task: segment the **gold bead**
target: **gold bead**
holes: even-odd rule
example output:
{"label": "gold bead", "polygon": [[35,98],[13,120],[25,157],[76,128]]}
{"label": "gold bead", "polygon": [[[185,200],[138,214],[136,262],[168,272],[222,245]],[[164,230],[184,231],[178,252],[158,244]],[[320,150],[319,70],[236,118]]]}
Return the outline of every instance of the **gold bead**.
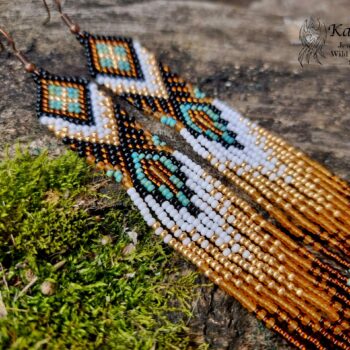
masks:
{"label": "gold bead", "polygon": [[277,294],[281,296],[284,295],[285,291],[285,289],[283,288],[279,288],[277,293],[279,293]]}
{"label": "gold bead", "polygon": [[256,291],[260,293],[261,291],[262,293],[263,288],[262,284],[258,284],[255,288]]}
{"label": "gold bead", "polygon": [[228,272],[227,271],[224,275],[224,278],[227,280],[231,280],[233,276],[232,277],[232,273]]}
{"label": "gold bead", "polygon": [[254,280],[252,276],[248,275],[247,275],[245,279],[248,284],[251,284],[253,281]]}
{"label": "gold bead", "polygon": [[271,289],[273,289],[275,286],[275,282],[274,281],[270,281],[268,284],[268,288]]}
{"label": "gold bead", "polygon": [[234,282],[234,283],[236,286],[236,287],[240,288],[242,285],[243,284],[241,280],[236,279]]}

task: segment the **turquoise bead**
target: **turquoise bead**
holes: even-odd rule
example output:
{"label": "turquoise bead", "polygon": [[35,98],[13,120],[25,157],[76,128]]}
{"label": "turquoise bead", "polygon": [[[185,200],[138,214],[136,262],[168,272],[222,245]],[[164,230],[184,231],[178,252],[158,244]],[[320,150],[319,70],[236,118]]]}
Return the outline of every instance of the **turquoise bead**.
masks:
{"label": "turquoise bead", "polygon": [[114,173],[114,177],[116,181],[116,182],[120,183],[123,177],[123,176],[121,172],[122,171],[117,170],[119,171],[115,171]]}
{"label": "turquoise bead", "polygon": [[100,61],[101,66],[104,67],[109,68],[107,67],[112,67],[113,65],[113,61],[109,58],[101,58]]}
{"label": "turquoise bead", "polygon": [[130,63],[128,61],[120,60],[118,63],[118,68],[121,70],[125,71],[129,71],[131,68]]}
{"label": "turquoise bead", "polygon": [[79,97],[79,90],[75,88],[70,87],[68,88],[67,89],[67,93],[69,98],[76,99],[80,98]]}
{"label": "turquoise bead", "polygon": [[114,51],[117,55],[124,56],[126,55],[126,51],[124,47],[120,46],[115,46],[114,49]]}

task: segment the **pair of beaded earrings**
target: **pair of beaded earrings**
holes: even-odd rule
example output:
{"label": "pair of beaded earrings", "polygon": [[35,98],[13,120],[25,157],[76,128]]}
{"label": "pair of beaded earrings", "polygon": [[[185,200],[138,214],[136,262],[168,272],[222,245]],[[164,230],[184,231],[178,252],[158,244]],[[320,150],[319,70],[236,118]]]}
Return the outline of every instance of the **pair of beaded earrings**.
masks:
{"label": "pair of beaded earrings", "polygon": [[[266,325],[299,349],[350,349],[350,316],[349,279],[343,271],[350,268],[349,213],[349,186],[320,165],[272,134],[248,120],[219,100],[211,98],[157,61],[154,55],[134,40],[122,37],[94,35],[82,31],[62,10],[60,0],[56,1],[61,18],[84,47],[90,73],[96,82],[78,78],[56,76],[34,66],[17,50],[11,37],[5,31],[1,30],[17,57],[32,75],[37,86],[37,113],[40,123],[47,126],[58,137],[73,150],[123,185],[148,224],[162,240],[196,265],[207,277],[236,299]],[[276,226],[261,216],[246,202],[183,153],[168,146],[117,105],[96,84],[102,85],[127,101],[133,106],[167,126],[175,129],[196,152],[233,183],[244,190],[276,221]]]}

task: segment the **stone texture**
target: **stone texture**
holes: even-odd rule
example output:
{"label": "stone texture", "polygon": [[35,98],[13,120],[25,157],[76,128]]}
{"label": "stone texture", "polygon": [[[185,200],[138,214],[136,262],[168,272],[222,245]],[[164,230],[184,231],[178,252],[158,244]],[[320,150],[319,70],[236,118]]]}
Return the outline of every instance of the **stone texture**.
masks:
{"label": "stone texture", "polygon": [[[322,66],[312,65],[301,68],[297,60],[299,47],[295,45],[298,25],[310,12],[329,22],[346,23],[349,4],[346,0],[327,1],[249,0],[162,1],[114,0],[66,1],[65,11],[86,30],[97,33],[120,34],[139,38],[146,47],[155,51],[160,59],[187,78],[199,84],[203,90],[228,102],[244,114],[274,132],[281,135],[344,178],[350,179],[350,160],[349,143],[350,121],[349,115],[350,87],[348,76],[349,67],[343,61],[337,65],[327,58]],[[0,0],[0,24],[5,26],[14,36],[19,46],[33,62],[51,72],[68,75],[87,75],[83,53],[79,44],[60,22],[57,13],[53,11],[51,23],[45,27],[41,25],[47,15],[39,0]],[[194,305],[195,317],[189,321],[194,348],[203,342],[209,343],[211,349],[289,349],[283,341],[264,328],[235,301],[215,287],[204,287]],[[36,148],[49,147],[54,154],[60,152],[64,148],[37,124],[35,113],[35,89],[30,77],[24,74],[20,65],[11,54],[1,53],[0,60],[1,97],[0,102],[0,151],[17,142]],[[155,132],[162,134],[172,143],[192,156],[190,151],[177,136],[161,129],[157,124],[138,114],[141,120]],[[181,263],[183,269],[192,268],[187,264]],[[208,283],[202,277],[201,283]]]}

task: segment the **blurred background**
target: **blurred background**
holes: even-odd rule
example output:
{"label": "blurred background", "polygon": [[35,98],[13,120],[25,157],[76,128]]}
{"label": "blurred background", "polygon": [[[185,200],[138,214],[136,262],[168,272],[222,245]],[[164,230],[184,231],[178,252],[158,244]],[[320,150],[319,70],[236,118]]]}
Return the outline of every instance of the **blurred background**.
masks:
{"label": "blurred background", "polygon": [[[309,15],[318,17],[327,25],[335,23],[350,27],[349,13],[350,5],[346,0],[331,1],[319,0],[304,1],[280,0],[149,0],[74,0],[64,2],[64,9],[84,30],[94,33],[128,36],[137,38],[175,71],[197,84],[206,92],[227,102],[243,114],[297,146],[344,178],[350,181],[350,117],[349,113],[350,97],[349,63],[348,58],[331,58],[330,50],[343,42],[349,42],[349,37],[328,37],[322,65],[312,62],[301,67],[298,61],[298,55],[301,48],[298,38],[300,26]],[[50,0],[51,18],[50,24],[42,25],[48,15],[40,0],[0,0],[0,24],[13,34],[19,48],[23,50],[32,61],[53,73],[68,75],[81,75],[88,77],[83,52],[80,45],[61,22]],[[216,288],[206,287],[193,305],[195,315],[188,323],[194,348],[205,341],[213,349],[285,349],[290,348],[277,337],[266,330],[236,302]],[[4,151],[5,145],[18,142],[33,149],[49,148],[53,154],[62,152],[63,147],[38,125],[35,115],[35,90],[29,76],[23,73],[21,65],[8,53],[1,53],[0,58],[0,132],[0,152]],[[164,134],[158,125],[141,115],[142,122],[159,134]],[[176,136],[167,133],[164,137],[191,153]]]}

